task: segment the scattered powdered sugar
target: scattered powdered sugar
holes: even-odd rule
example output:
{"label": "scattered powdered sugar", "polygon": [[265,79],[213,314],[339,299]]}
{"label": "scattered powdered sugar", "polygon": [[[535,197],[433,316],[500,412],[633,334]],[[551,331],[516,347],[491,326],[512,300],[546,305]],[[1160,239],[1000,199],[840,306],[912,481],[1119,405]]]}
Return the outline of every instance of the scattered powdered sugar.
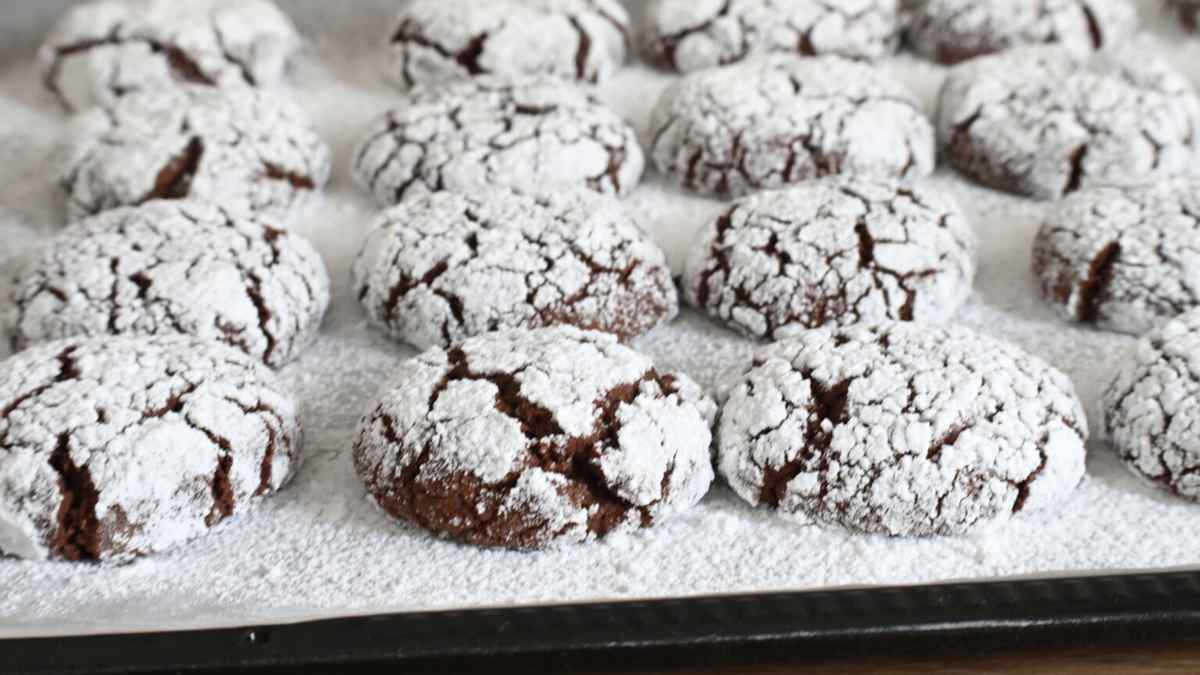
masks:
{"label": "scattered powdered sugar", "polygon": [[897,535],[961,534],[1015,513],[1057,505],[1075,488],[1083,474],[1087,422],[1067,376],[1008,344],[957,327],[937,328],[913,322],[818,329],[778,342],[757,352],[751,365],[735,373],[719,388],[723,402],[717,435],[720,471],[736,492],[749,503],[767,505],[801,522],[832,522],[863,531]]}
{"label": "scattered powdered sugar", "polygon": [[389,43],[390,73],[395,82],[406,86],[485,74],[508,75],[540,74],[595,83],[608,78],[626,62],[630,17],[618,0],[416,0],[404,5]]}
{"label": "scattered powdered sugar", "polygon": [[[446,541],[394,522],[374,505],[354,469],[350,453],[357,421],[411,351],[369,328],[354,295],[348,269],[377,210],[353,185],[347,167],[355,139],[372,117],[394,105],[396,95],[377,68],[381,42],[396,13],[395,0],[358,0],[352,6],[320,0],[292,0],[287,6],[312,44],[310,58],[300,59],[294,92],[335,150],[336,171],[327,198],[293,228],[314,240],[333,273],[334,301],[318,343],[280,373],[296,389],[305,428],[305,465],[287,490],[180,549],[121,566],[0,561],[0,636],[164,629],[277,622],[366,613],[693,595],[1140,569],[1200,566],[1200,524],[1195,505],[1143,484],[1125,469],[1094,424],[1083,483],[1056,509],[1022,514],[972,536],[908,539],[856,534],[838,527],[800,526],[748,505],[719,482],[697,506],[648,530],[541,553],[483,549]],[[1092,422],[1098,422],[1100,392],[1111,381],[1113,360],[1132,346],[1133,338],[1064,324],[1040,298],[1035,277],[1029,270],[1032,240],[1049,207],[1043,204],[988,191],[943,170],[929,181],[957,197],[980,241],[976,293],[953,321],[1016,344],[1069,374]],[[47,0],[0,13],[0,163],[12,169],[0,188],[0,243],[45,236],[63,218],[42,159],[63,128],[53,98],[42,91],[31,56],[61,2]],[[708,388],[727,369],[746,366],[756,344],[688,310],[673,323],[634,341],[660,372],[682,371]],[[664,249],[677,273],[695,235],[728,205],[682,192],[659,177],[649,177],[624,203]],[[648,143],[650,111],[657,96],[676,77],[638,65],[622,71],[601,86],[600,97],[630,120]],[[879,66],[920,94],[924,109],[931,112],[945,69],[902,55]],[[1200,81],[1200,40],[1182,37],[1165,21],[1157,39],[1171,47],[1166,54],[1194,81]],[[29,16],[39,18],[32,27],[13,33]]]}
{"label": "scattered powdered sugar", "polygon": [[786,189],[756,193],[737,201],[701,233],[693,247],[684,272],[685,297],[692,306],[701,308],[749,336],[778,340],[803,329],[834,323],[839,325],[888,319],[929,322],[947,322],[970,294],[975,271],[976,238],[951,197],[932,187],[905,185],[893,180],[838,176],[804,183]]}

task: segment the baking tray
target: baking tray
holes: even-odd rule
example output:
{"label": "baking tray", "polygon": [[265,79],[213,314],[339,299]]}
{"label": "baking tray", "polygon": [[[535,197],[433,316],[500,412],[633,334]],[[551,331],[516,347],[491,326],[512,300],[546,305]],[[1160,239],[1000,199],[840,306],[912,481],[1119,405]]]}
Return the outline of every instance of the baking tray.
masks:
{"label": "baking tray", "polygon": [[1200,573],[1186,572],[727,596],[694,599],[381,615],[284,625],[199,631],[0,641],[0,662],[6,672],[37,673],[274,670],[281,672],[371,672],[409,668],[499,669],[548,663],[597,666],[635,663],[642,671],[661,666],[741,664],[766,662],[802,664],[883,654],[893,657],[1002,652],[1014,649],[1153,646],[1172,641],[1200,640]]}

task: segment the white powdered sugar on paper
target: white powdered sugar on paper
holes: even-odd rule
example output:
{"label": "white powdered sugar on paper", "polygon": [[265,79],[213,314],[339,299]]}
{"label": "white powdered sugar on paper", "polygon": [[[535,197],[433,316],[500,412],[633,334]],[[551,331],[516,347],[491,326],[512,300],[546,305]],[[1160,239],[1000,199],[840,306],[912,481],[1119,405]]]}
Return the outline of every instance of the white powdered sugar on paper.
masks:
{"label": "white powdered sugar on paper", "polygon": [[1046,508],[1062,502],[1083,476],[1087,422],[1067,376],[1008,344],[959,328],[937,328],[913,322],[815,329],[757,351],[752,366],[735,373],[721,386],[723,402],[717,436],[720,471],[736,492],[752,505],[765,504],[799,521],[837,523],[856,530],[894,535],[963,534],[1018,512]]}
{"label": "white powdered sugar on paper", "polygon": [[300,38],[290,20],[273,2],[265,0],[99,0],[82,4],[65,13],[43,43],[39,55],[46,83],[69,110],[83,110],[97,104],[108,105],[127,93],[161,89],[176,81],[228,88],[278,85],[287,65],[300,47]]}
{"label": "white powdered sugar on paper", "polygon": [[394,336],[420,348],[447,345],[490,330],[551,325],[564,323],[630,337],[644,333],[677,314],[676,290],[663,253],[615,199],[580,190],[521,195],[503,188],[482,188],[471,193],[433,193],[407,201],[380,214],[353,267],[357,295],[371,319]]}
{"label": "white powdered sugar on paper", "polygon": [[330,174],[330,150],[313,129],[305,113],[281,94],[246,89],[228,93],[196,85],[127,95],[108,108],[94,108],[73,118],[59,153],[60,181],[68,197],[68,215],[77,218],[122,206],[138,205],[152,199],[214,199],[229,209],[252,213],[286,226],[313,201],[308,197],[323,188]]}
{"label": "white powdered sugar on paper", "polygon": [[874,66],[835,56],[796,59],[777,54],[734,65],[693,73],[679,79],[663,94],[653,112],[652,135],[647,151],[657,169],[678,184],[704,194],[739,196],[758,189],[773,188],[829,174],[858,172],[875,175],[913,178],[928,175],[934,164],[934,130],[931,122],[905,87]]}
{"label": "white powdered sugar on paper", "polygon": [[18,347],[49,340],[77,336],[183,334],[223,342],[275,367],[292,360],[315,339],[329,301],[329,279],[319,254],[302,237],[277,230],[243,214],[232,214],[213,204],[184,201],[154,201],[142,206],[112,210],[74,224],[43,246],[25,268],[14,271],[17,287],[11,299],[16,309],[12,338]]}
{"label": "white powdered sugar on paper", "polygon": [[1119,45],[1138,29],[1136,1],[1132,0],[1036,0],[1014,4],[1011,0],[903,0],[910,6],[906,27],[906,40],[916,52],[944,63],[956,63],[973,57],[1023,45],[1058,44],[1075,54],[1085,56],[1094,50]]}
{"label": "white powdered sugar on paper", "polygon": [[539,74],[590,82],[604,81],[626,62],[631,18],[618,0],[416,0],[403,6],[390,39],[388,71],[397,84],[407,86],[486,74],[513,76]]}
{"label": "white powdered sugar on paper", "polygon": [[1054,199],[1089,186],[1150,180],[1194,172],[1200,156],[1200,101],[1193,86],[1144,40],[1085,59],[1060,46],[1037,47],[980,57],[952,68],[939,101],[938,136],[948,162],[968,177],[991,186],[1040,199]]}
{"label": "white powdered sugar on paper", "polygon": [[1200,305],[1200,179],[1180,178],[1131,187],[1110,186],[1081,191],[1065,198],[1053,209],[1037,234],[1033,256],[1043,295],[1065,319],[1092,323],[1101,328],[1139,335],[1186,310]]}
{"label": "white powdered sugar on paper", "polygon": [[[328,198],[293,228],[314,241],[330,267],[335,296],[320,340],[280,373],[297,392],[305,427],[304,466],[288,489],[178,550],[115,567],[0,560],[0,636],[245,625],[371,613],[666,597],[1021,576],[1052,576],[1147,568],[1200,567],[1200,525],[1195,504],[1142,484],[1121,463],[1100,432],[1099,400],[1117,359],[1136,342],[1131,338],[1063,323],[1041,299],[1030,265],[1031,241],[1049,206],[979,188],[944,169],[929,181],[956,196],[980,241],[976,294],[952,320],[1026,349],[1069,374],[1093,424],[1085,479],[1066,501],[1050,511],[1023,513],[976,535],[911,539],[855,534],[838,527],[796,526],[766,509],[751,508],[718,480],[697,506],[651,529],[578,546],[533,554],[460,545],[397,523],[374,506],[353,467],[351,452],[356,422],[402,361],[416,354],[369,327],[352,291],[349,269],[377,209],[354,185],[348,170],[354,144],[372,118],[395,105],[396,94],[377,64],[397,8],[394,0],[357,0],[352,6],[320,0],[290,0],[285,5],[312,43],[291,89],[336,151]],[[43,160],[64,126],[53,97],[43,91],[31,55],[63,3],[47,0],[0,12],[0,161],[12,170],[0,186],[0,243],[21,242],[53,232],[64,219]],[[673,323],[633,342],[663,372],[682,371],[711,389],[721,372],[747,364],[756,344],[690,310]],[[652,175],[625,199],[625,205],[663,248],[677,274],[694,236],[729,205],[680,190]],[[650,112],[658,95],[677,76],[633,64],[602,85],[598,96],[628,119],[649,144]],[[879,66],[919,94],[925,112],[931,112],[946,69],[902,55]],[[1193,83],[1200,83],[1200,42],[1164,19],[1155,38]]]}
{"label": "white powdered sugar on paper", "polygon": [[748,335],[759,338],[779,339],[802,330],[832,323],[840,325],[883,320],[948,321],[970,294],[976,266],[976,238],[953,199],[935,188],[905,185],[896,181],[855,177],[831,177],[780,190],[759,192],[735,202],[701,234],[693,246],[685,268],[683,284],[687,301]]}
{"label": "white powdered sugar on paper", "polygon": [[646,0],[646,42],[648,54],[656,61],[684,73],[732,63],[767,53],[788,53],[804,55],[835,54],[851,58],[878,59],[893,52],[899,40],[898,0],[842,0],[838,2],[823,0]]}
{"label": "white powdered sugar on paper", "polygon": [[269,371],[237,352],[211,342],[175,336],[137,340],[128,338],[70,339],[34,347],[7,361],[0,385],[0,538],[4,552],[30,559],[119,560],[166,550],[196,537],[229,516],[246,511],[258,499],[287,483],[299,463],[300,432],[294,403]]}

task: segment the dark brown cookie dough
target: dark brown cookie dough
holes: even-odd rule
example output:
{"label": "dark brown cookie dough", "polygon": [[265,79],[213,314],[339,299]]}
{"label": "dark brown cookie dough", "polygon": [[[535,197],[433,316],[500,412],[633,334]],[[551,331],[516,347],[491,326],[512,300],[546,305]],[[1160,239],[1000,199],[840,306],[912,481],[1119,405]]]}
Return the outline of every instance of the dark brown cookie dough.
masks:
{"label": "dark brown cookie dough", "polygon": [[1177,12],[1184,26],[1193,31],[1200,31],[1200,0],[1167,0],[1167,5]]}

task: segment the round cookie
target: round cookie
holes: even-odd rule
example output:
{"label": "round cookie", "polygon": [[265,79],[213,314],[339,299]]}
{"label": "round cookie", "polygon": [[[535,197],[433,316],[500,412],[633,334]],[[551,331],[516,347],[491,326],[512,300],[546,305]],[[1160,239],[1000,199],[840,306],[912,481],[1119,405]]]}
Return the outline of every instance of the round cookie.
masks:
{"label": "round cookie", "polygon": [[449,345],[478,334],[496,330],[565,324],[612,333],[624,339],[645,333],[677,314],[676,291],[663,253],[615,199],[580,190],[523,195],[501,188],[489,188],[467,193],[442,192],[416,197],[382,213],[376,220],[353,267],[356,291],[371,321],[392,335],[422,348]]}
{"label": "round cookie", "polygon": [[354,453],[355,466],[375,501],[390,515],[457,540],[477,545],[530,549],[580,542],[655,525],[694,506],[706,493],[713,477],[709,451],[714,405],[689,378],[657,372],[649,359],[619,344],[614,336],[561,327],[497,332],[471,338],[446,352],[438,347],[404,363],[390,385],[360,422]]}
{"label": "round cookie", "polygon": [[889,320],[940,322],[948,320],[970,293],[975,271],[976,238],[953,199],[933,189],[909,186],[891,180],[833,176],[782,190],[758,192],[734,203],[700,234],[688,257],[684,277],[685,299],[691,304],[748,336],[775,340],[826,324],[842,325]]}
{"label": "round cookie", "polygon": [[734,63],[766,53],[783,53],[806,56],[833,54],[862,59],[877,59],[891,54],[898,43],[899,26],[897,0],[861,0],[841,3],[824,0],[650,0],[646,4],[646,50],[654,61],[681,72],[689,72]]}
{"label": "round cookie", "polygon": [[1135,33],[1138,27],[1137,8],[1131,0],[1037,0],[1022,2],[1007,0],[911,0],[906,31],[906,42],[919,54],[945,64],[954,64],[977,57],[1027,45],[1058,44],[1083,58],[1094,51],[1122,42]]}
{"label": "round cookie", "polygon": [[47,343],[7,359],[0,370],[0,553],[36,560],[122,560],[166,550],[199,536],[227,518],[245,512],[263,497],[285,486],[299,466],[302,436],[293,400],[268,369],[236,351],[203,339],[175,337],[74,339]]}
{"label": "round cookie", "polygon": [[583,90],[548,77],[503,78],[484,76],[470,80],[414,89],[403,97],[399,106],[373,123],[354,155],[353,173],[359,185],[385,207],[415,195],[442,190],[471,190],[486,186],[587,188],[606,194],[626,195],[640,180],[645,161],[634,130],[625,121]]}
{"label": "round cookie", "polygon": [[1015,513],[1051,508],[1065,499],[1083,477],[1087,422],[1067,376],[1011,345],[958,328],[939,328],[910,322],[816,329],[761,349],[748,367],[730,376],[723,386],[718,438],[719,470],[733,489],[752,506],[764,505],[795,521],[837,524],[858,531],[896,536],[920,536],[967,533]]}
{"label": "round cookie", "polygon": [[1076,192],[1057,204],[1039,231],[1033,248],[1033,266],[1044,297],[1062,317],[1114,331],[1140,335],[1165,320],[1200,305],[1200,178],[1180,178],[1130,187],[1109,186]]}
{"label": "round cookie", "polygon": [[774,56],[730,66],[693,73],[673,84],[663,94],[653,113],[651,155],[657,168],[675,182],[700,193],[739,196],[761,189],[773,188],[831,174],[857,173],[905,177],[927,175],[934,166],[934,129],[913,96],[900,85],[868,65],[833,56],[800,59]]}
{"label": "round cookie", "polygon": [[489,74],[506,76],[541,75],[590,82],[603,81],[625,63],[630,20],[622,4],[614,0],[417,0],[404,7],[389,40],[389,73],[397,83],[408,86]]}
{"label": "round cookie", "polygon": [[296,357],[315,339],[329,301],[329,280],[320,256],[307,241],[244,216],[235,216],[212,204],[182,201],[155,201],[142,206],[114,210],[77,222],[46,243],[17,278],[13,296],[15,308],[13,347],[18,350],[34,343],[76,336],[183,334],[228,344],[271,366],[281,366]]}
{"label": "round cookie", "polygon": [[1102,397],[1105,431],[1116,451],[1128,468],[1149,483],[1185,499],[1200,501],[1200,359],[1200,310],[1194,309],[1164,323],[1143,337],[1118,366],[1116,375]]}
{"label": "round cookie", "polygon": [[68,110],[81,110],[97,105],[110,105],[120,97],[131,92],[161,90],[179,82],[226,88],[273,85],[282,80],[289,62],[300,48],[300,37],[288,17],[269,0],[98,0],[74,7],[65,14],[49,34],[39,53],[46,84]]}
{"label": "round cookie", "polygon": [[285,100],[257,90],[221,91],[213,88],[183,87],[154,90],[125,96],[108,109],[95,109],[74,118],[70,134],[60,150],[60,183],[68,198],[67,211],[72,220],[120,206],[135,206],[154,199],[200,199],[217,202],[229,208],[254,213],[285,226],[305,207],[312,193],[322,190],[330,173],[330,152],[300,108]]}
{"label": "round cookie", "polygon": [[1200,104],[1190,84],[1159,57],[1132,50],[1105,52],[1088,61],[1077,60],[1063,47],[1029,47],[971,60],[952,69],[942,89],[938,114],[939,135],[945,156],[961,173],[989,187],[1042,199],[1054,199],[1082,188],[1109,183],[1126,183],[1187,173],[1200,156]]}

